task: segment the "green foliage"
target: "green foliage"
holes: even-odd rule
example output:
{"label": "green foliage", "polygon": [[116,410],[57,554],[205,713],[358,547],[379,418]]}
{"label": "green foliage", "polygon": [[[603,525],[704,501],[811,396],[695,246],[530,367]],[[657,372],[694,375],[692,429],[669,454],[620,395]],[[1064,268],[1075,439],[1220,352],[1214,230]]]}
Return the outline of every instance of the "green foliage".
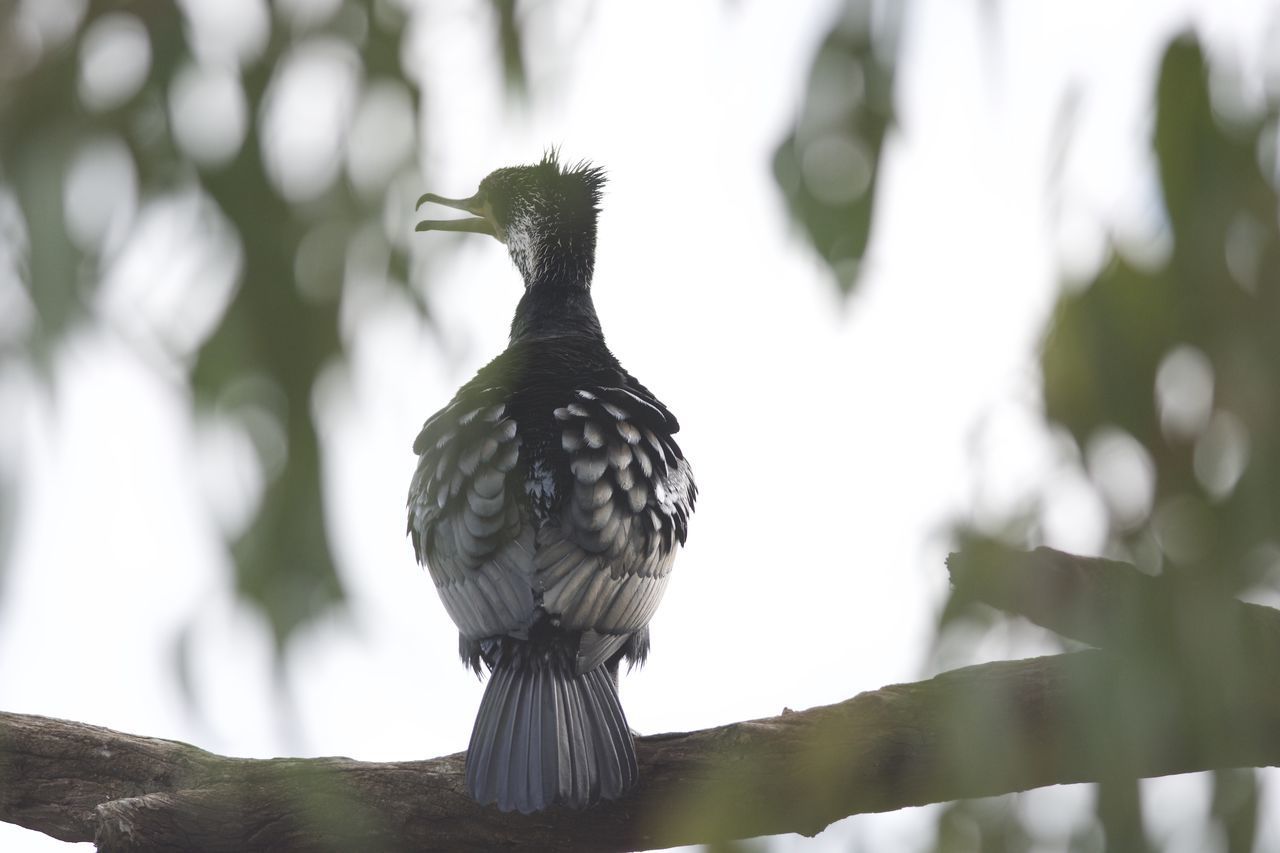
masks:
{"label": "green foliage", "polygon": [[1032,842],[1014,810],[1012,801],[1006,798],[959,801],[948,805],[939,816],[938,826],[937,853],[969,853],[973,851],[999,851],[1003,853],[1032,853]]}
{"label": "green foliage", "polygon": [[[241,421],[259,449],[266,483],[257,512],[245,531],[233,531],[237,590],[266,615],[281,646],[300,625],[344,599],[326,535],[321,486],[321,455],[312,413],[312,390],[320,372],[345,355],[337,317],[349,256],[358,241],[362,256],[383,258],[381,269],[362,270],[407,288],[406,230],[384,220],[383,209],[415,195],[422,185],[412,162],[418,147],[418,90],[399,62],[405,15],[398,5],[384,0],[346,0],[318,20],[306,20],[280,7],[270,7],[261,44],[243,48],[232,84],[244,100],[245,132],[227,151],[205,151],[208,141],[184,137],[176,104],[185,82],[209,60],[200,49],[207,25],[174,3],[91,2],[52,4],[67,24],[61,36],[34,39],[14,28],[14,9],[0,23],[10,58],[4,70],[11,76],[0,97],[0,188],[13,195],[22,220],[21,280],[35,309],[35,321],[8,355],[38,362],[78,325],[99,322],[95,294],[117,255],[105,241],[78,239],[72,224],[80,200],[68,193],[69,174],[82,153],[102,144],[126,151],[130,188],[144,207],[177,193],[194,192],[211,201],[233,235],[241,265],[233,294],[190,366],[190,383],[200,411],[220,410]],[[376,102],[386,119],[408,129],[409,139],[371,167],[300,189],[271,168],[264,154],[288,65],[311,50],[353,59],[357,109]],[[115,38],[132,58],[150,56],[143,79],[113,100],[95,97],[83,81],[93,46]],[[512,80],[520,80],[519,36],[504,29],[502,38]],[[335,170],[345,152],[340,141],[333,154]]]}
{"label": "green foliage", "polygon": [[811,69],[805,101],[795,129],[777,146],[773,162],[774,177],[786,197],[791,213],[815,249],[831,269],[842,292],[853,290],[870,235],[881,155],[887,132],[893,121],[893,88],[897,41],[898,16],[904,13],[898,3],[877,4],[870,0],[848,0],[817,53]]}
{"label": "green foliage", "polygon": [[[1135,263],[1120,252],[1092,280],[1063,292],[1044,348],[1042,363],[1046,416],[1074,438],[1110,511],[1109,550],[1164,578],[1159,599],[1149,602],[1149,618],[1129,623],[1107,648],[1119,652],[1112,679],[1082,688],[1078,701],[1095,716],[1075,747],[1101,751],[1115,770],[1099,788],[1096,815],[1110,851],[1151,849],[1143,834],[1138,786],[1126,771],[1128,750],[1144,742],[1158,744],[1172,708],[1199,722],[1200,746],[1222,745],[1262,725],[1246,697],[1271,676],[1252,667],[1245,627],[1233,619],[1235,596],[1277,581],[1280,520],[1280,227],[1274,169],[1276,105],[1226,122],[1216,109],[1205,60],[1196,42],[1184,37],[1169,45],[1160,69],[1153,144],[1171,239],[1168,254],[1155,263]],[[1258,795],[1252,770],[1216,773],[1212,816],[1232,850],[1253,850]],[[1232,732],[1208,722],[1236,719]],[[946,616],[953,621],[964,608],[954,602]],[[1231,94],[1229,80],[1216,93]]]}
{"label": "green foliage", "polygon": [[1138,554],[1150,569],[1191,573],[1232,595],[1257,583],[1268,564],[1280,525],[1280,339],[1280,242],[1275,186],[1259,164],[1274,111],[1225,128],[1214,114],[1203,57],[1194,42],[1177,41],[1164,58],[1158,91],[1155,149],[1173,241],[1167,259],[1153,268],[1143,268],[1120,258],[1109,265],[1086,288],[1062,299],[1043,356],[1046,407],[1049,418],[1065,427],[1084,449],[1106,428],[1122,430],[1139,443],[1155,474],[1151,511],[1115,520],[1116,545]]}
{"label": "green foliage", "polygon": [[[204,25],[170,2],[50,2],[67,20],[33,41],[17,30],[15,4],[0,4],[0,250],[0,277],[17,275],[35,315],[13,338],[0,323],[0,358],[38,366],[79,325],[101,322],[95,297],[123,238],[80,233],[68,177],[86,151],[125,151],[127,181],[143,208],[182,191],[208,200],[232,235],[239,264],[235,288],[187,365],[198,409],[231,414],[256,441],[266,482],[257,512],[232,541],[238,592],[267,616],[280,647],[307,621],[344,601],[323,518],[322,455],[311,409],[315,380],[346,354],[337,316],[353,257],[379,259],[368,272],[407,290],[406,226],[383,210],[408,207],[424,186],[414,166],[421,96],[400,62],[404,10],[392,0],[340,0],[318,20],[304,20],[273,4],[261,43],[238,59],[233,78],[247,121],[243,136],[225,153],[194,149],[175,122],[173,103],[186,75],[206,62],[197,43]],[[1121,251],[1091,280],[1063,293],[1042,360],[1046,418],[1077,442],[1111,511],[1110,550],[1174,581],[1159,624],[1134,626],[1115,676],[1078,697],[1097,721],[1078,748],[1107,751],[1122,769],[1126,746],[1159,735],[1163,705],[1188,706],[1233,694],[1252,677],[1238,633],[1224,619],[1225,603],[1280,574],[1280,202],[1276,188],[1277,107],[1222,117],[1200,48],[1185,38],[1170,45],[1160,71],[1153,145],[1167,217],[1169,252],[1156,262],[1132,260]],[[775,150],[773,173],[794,218],[846,294],[854,288],[872,230],[881,159],[894,117],[895,66],[904,4],[848,0],[816,53],[796,125]],[[302,191],[277,175],[263,153],[283,69],[300,54],[319,46],[353,58],[360,104],[383,94],[412,138],[366,174],[344,173]],[[1006,800],[951,805],[939,821],[938,850],[1030,850],[1029,836]],[[86,96],[81,70],[93,42],[126,31],[146,43],[144,78],[106,99]],[[1251,770],[1216,773],[1212,811],[1233,851],[1252,849],[1259,799]],[[1119,773],[1100,788],[1097,817],[1112,849],[1143,846],[1136,785]],[[496,52],[511,92],[523,92],[525,60],[515,0],[492,0]],[[974,744],[974,761],[1016,761],[1016,744]],[[13,498],[0,488],[0,547]],[[947,620],[992,618],[952,604]],[[1096,827],[1084,828],[1077,849],[1098,849]],[[1150,487],[1118,474],[1149,471]]]}

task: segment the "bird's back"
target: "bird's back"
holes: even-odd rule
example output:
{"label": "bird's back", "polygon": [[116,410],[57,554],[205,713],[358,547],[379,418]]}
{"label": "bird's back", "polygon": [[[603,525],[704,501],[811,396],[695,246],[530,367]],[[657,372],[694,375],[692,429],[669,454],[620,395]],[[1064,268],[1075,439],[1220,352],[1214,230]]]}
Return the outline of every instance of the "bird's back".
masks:
{"label": "bird's back", "polygon": [[675,438],[678,422],[652,393],[623,370],[606,346],[591,295],[602,170],[585,162],[565,167],[552,152],[537,164],[498,169],[486,177],[473,197],[455,199],[427,193],[419,200],[467,212],[472,219],[422,221],[416,229],[487,233],[505,244],[525,286],[511,324],[511,345],[426,423],[414,446],[420,457],[409,494],[409,529],[419,561],[428,567],[447,610],[460,630],[462,657],[479,672],[483,663],[491,672],[468,749],[466,779],[477,801],[530,812],[558,802],[576,807],[620,796],[637,778],[634,746],[618,699],[616,677],[620,660],[641,661],[648,652],[648,623],[664,592],[677,546],[683,544],[697,489]]}
{"label": "bird's back", "polygon": [[[516,342],[461,389],[447,406],[427,421],[414,446],[420,457],[409,495],[409,528],[420,561],[426,564],[448,611],[460,630],[462,657],[478,671],[482,661],[494,672],[489,691],[511,693],[508,705],[521,701],[503,662],[531,666],[530,660],[550,661],[548,673],[528,681],[526,700],[538,708],[583,706],[571,715],[589,720],[591,703],[615,706],[598,708],[609,724],[572,733],[580,742],[559,743],[546,761],[516,768],[489,740],[507,737],[503,715],[520,716],[497,697],[488,716],[483,706],[472,741],[490,748],[468,760],[478,798],[527,811],[559,799],[575,806],[618,795],[634,781],[634,757],[611,677],[621,659],[642,660],[648,649],[647,625],[664,592],[677,545],[683,542],[696,493],[689,467],[673,436],[679,424],[654,395],[622,369],[600,340],[560,338]],[[592,785],[567,773],[577,762],[612,767],[605,754],[629,759]],[[612,695],[608,702],[595,695],[602,690]],[[547,787],[553,775],[565,784]],[[536,776],[538,797],[528,791]]]}

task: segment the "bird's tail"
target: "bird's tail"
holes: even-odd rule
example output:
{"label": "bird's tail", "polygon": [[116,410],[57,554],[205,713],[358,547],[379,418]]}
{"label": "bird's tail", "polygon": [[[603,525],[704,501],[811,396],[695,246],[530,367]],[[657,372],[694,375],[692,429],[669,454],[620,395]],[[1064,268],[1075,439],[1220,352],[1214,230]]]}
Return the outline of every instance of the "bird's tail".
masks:
{"label": "bird's tail", "polygon": [[466,757],[466,774],[469,791],[480,804],[496,803],[502,811],[535,812],[557,803],[577,809],[604,799],[616,799],[634,784],[638,775],[633,739],[619,701],[616,684],[604,665],[583,674],[576,674],[572,657],[554,653],[498,655],[480,706]]}

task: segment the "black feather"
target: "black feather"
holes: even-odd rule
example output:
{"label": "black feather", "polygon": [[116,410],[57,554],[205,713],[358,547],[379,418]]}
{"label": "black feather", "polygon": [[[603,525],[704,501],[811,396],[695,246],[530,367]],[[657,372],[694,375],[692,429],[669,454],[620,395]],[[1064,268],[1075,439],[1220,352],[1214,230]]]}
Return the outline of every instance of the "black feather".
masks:
{"label": "black feather", "polygon": [[524,813],[559,803],[577,808],[622,796],[638,779],[634,745],[617,693],[619,663],[641,664],[649,652],[648,622],[662,597],[678,543],[684,543],[697,492],[688,463],[675,439],[680,423],[654,394],[625,370],[607,347],[591,296],[597,221],[606,173],[584,160],[566,166],[553,148],[537,164],[496,170],[463,208],[486,218],[489,231],[506,243],[526,286],[512,322],[510,345],[425,423],[413,445],[419,458],[408,499],[409,535],[460,632],[459,655],[479,674],[482,665],[491,671],[467,753],[467,785],[477,801]]}
{"label": "black feather", "polygon": [[605,666],[577,675],[566,647],[559,645],[531,654],[529,648],[508,644],[498,656],[477,717],[467,755],[466,772],[469,790],[480,804],[494,803],[502,810],[530,813],[557,803],[581,809],[603,799],[617,799],[635,783],[638,773],[634,745],[612,676]]}

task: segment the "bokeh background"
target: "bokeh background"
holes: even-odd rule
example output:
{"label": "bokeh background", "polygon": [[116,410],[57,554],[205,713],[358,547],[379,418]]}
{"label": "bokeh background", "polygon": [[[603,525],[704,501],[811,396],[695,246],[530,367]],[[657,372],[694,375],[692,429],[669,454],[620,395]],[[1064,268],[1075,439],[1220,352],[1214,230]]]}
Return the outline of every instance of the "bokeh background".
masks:
{"label": "bokeh background", "polygon": [[[702,491],[688,547],[655,623],[651,664],[623,682],[629,720],[641,733],[698,728],[837,700],[961,664],[1062,650],[1062,641],[1025,623],[949,602],[943,556],[965,535],[1121,557],[1219,596],[1280,603],[1280,242],[1277,224],[1280,4],[1272,2],[1000,2],[831,0],[619,3],[428,0],[9,0],[0,3],[0,707],[183,740],[236,756],[343,754],[367,760],[426,757],[463,749],[482,687],[456,660],[456,634],[404,538],[404,504],[417,428],[503,345],[520,282],[498,243],[475,235],[413,234],[413,202],[423,190],[466,196],[492,168],[536,160],[547,145],[608,168],[594,294],[613,351],[678,413]],[[785,836],[757,842],[765,849],[920,851],[1280,850],[1280,774],[1242,771],[1147,780],[1123,800],[1141,837],[1107,834],[1108,794],[1085,785],[844,820],[813,840]],[[69,846],[0,824],[0,849],[36,851]],[[1187,644],[1220,664],[1215,645],[1190,595]]]}

